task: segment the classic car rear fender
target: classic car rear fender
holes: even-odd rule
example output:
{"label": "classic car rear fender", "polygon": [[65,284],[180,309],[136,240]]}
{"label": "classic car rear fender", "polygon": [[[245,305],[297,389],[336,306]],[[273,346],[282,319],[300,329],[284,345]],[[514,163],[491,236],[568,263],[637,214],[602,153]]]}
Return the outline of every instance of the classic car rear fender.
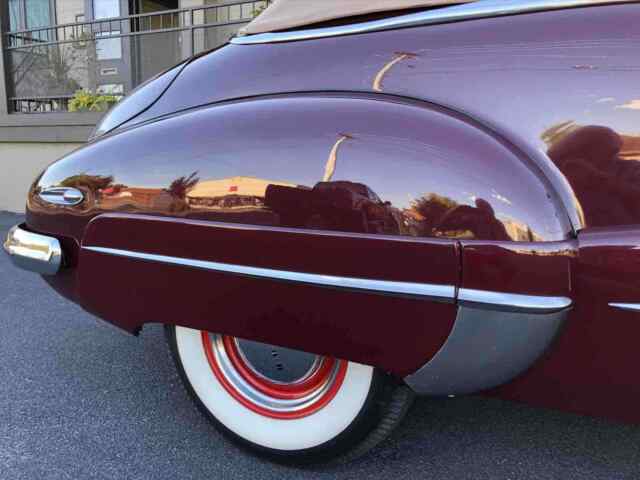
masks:
{"label": "classic car rear fender", "polygon": [[[104,137],[51,166],[34,185],[29,199],[28,226],[35,231],[76,239],[80,252],[69,265],[76,268],[74,297],[84,308],[133,333],[149,322],[172,323],[305,350],[374,365],[408,379],[417,391],[436,394],[464,393],[501,384],[529,367],[555,338],[569,305],[569,259],[572,231],[567,214],[545,176],[521,151],[470,118],[434,105],[387,95],[340,94],[278,96],[200,108]],[[75,206],[51,206],[39,196],[47,189],[61,186],[83,190],[86,200]],[[488,255],[489,262],[475,262],[477,255]],[[545,264],[551,273],[540,274],[537,266]]]}
{"label": "classic car rear fender", "polygon": [[408,239],[211,222],[125,214],[104,214],[93,219],[87,229],[80,253],[79,295],[85,309],[132,332],[148,321],[182,325],[338,357],[380,367],[400,376],[412,373],[406,381],[418,392],[436,395],[468,393],[500,385],[527,369],[547,350],[559,332],[571,304],[569,297],[569,263],[573,255],[573,242],[524,243],[515,248],[512,242],[455,242],[439,239]]}

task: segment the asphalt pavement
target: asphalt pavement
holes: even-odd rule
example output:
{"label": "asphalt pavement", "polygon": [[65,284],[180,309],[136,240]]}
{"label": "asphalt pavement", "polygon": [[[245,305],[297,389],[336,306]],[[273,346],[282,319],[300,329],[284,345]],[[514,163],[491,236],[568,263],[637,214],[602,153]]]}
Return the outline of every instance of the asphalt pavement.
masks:
{"label": "asphalt pavement", "polygon": [[[201,416],[180,384],[166,346],[161,326],[150,325],[136,338],[116,330],[53,293],[38,276],[15,269],[4,255],[0,255],[0,479],[252,479],[319,479],[342,478],[398,480],[402,478],[464,479],[640,479],[640,427],[618,424],[604,420],[540,409],[494,399],[468,397],[449,399],[418,399],[398,433],[363,459],[346,466],[300,470],[279,466],[254,458],[225,441]],[[0,213],[0,234],[3,239],[8,226],[21,220],[18,216]]]}

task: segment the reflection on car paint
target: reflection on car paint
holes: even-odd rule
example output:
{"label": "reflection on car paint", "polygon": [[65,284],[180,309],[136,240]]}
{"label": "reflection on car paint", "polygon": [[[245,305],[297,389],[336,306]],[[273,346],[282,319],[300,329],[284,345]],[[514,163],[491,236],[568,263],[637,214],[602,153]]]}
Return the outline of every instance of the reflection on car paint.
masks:
{"label": "reflection on car paint", "polygon": [[346,134],[341,134],[329,153],[329,156],[326,163],[324,176],[322,181],[326,182],[330,181],[333,176],[335,172],[338,154],[338,151],[342,143],[349,139],[353,139],[353,136]]}
{"label": "reflection on car paint", "polygon": [[637,201],[640,195],[640,135],[622,135],[605,126],[581,126],[569,121],[554,126],[545,132],[543,138],[549,147],[547,154],[569,181],[584,212],[586,227],[599,227],[636,224],[640,221],[640,205]]}
{"label": "reflection on car paint", "polygon": [[215,221],[361,233],[468,239],[539,241],[540,237],[527,226],[516,222],[498,220],[489,202],[477,197],[474,206],[459,204],[451,199],[434,193],[412,200],[409,208],[395,208],[388,202],[384,202],[365,184],[347,181],[318,182],[312,187],[249,177],[237,177],[201,180],[191,174],[174,180],[167,188],[146,188],[107,183],[103,177],[84,176],[62,182],[66,185],[105,185],[93,191],[95,207],[102,211],[136,211],[177,215],[181,217]]}
{"label": "reflection on car paint", "polygon": [[401,52],[395,54],[393,59],[386,63],[376,74],[373,81],[372,86],[372,90],[379,92],[383,92],[383,79],[395,65],[407,59],[415,58],[416,54],[410,53],[399,53]]}
{"label": "reflection on car paint", "polygon": [[[142,116],[140,120],[199,105],[252,95],[266,95],[282,92],[340,91],[345,92],[368,90],[425,100],[463,112],[491,126],[519,144],[538,165],[559,193],[576,230],[584,227],[572,188],[557,168],[550,168],[542,136],[549,127],[571,119],[580,125],[604,125],[622,135],[637,134],[638,116],[637,73],[639,66],[640,33],[632,21],[622,24],[619,19],[623,10],[626,19],[636,18],[640,8],[637,3],[567,10],[481,21],[434,25],[427,28],[406,28],[370,35],[340,37],[340,56],[329,50],[327,40],[246,46],[231,45],[199,59],[187,67],[170,91]],[[239,82],[236,72],[252,70],[251,80]],[[373,82],[390,62],[397,62],[385,71],[380,82]],[[406,51],[414,55],[411,60],[398,58]],[[534,227],[535,232],[548,240],[548,235]],[[262,62],[256,65],[255,60],[258,50]],[[210,71],[217,71],[215,78],[210,79]]]}
{"label": "reflection on car paint", "polygon": [[[571,230],[567,218],[559,214],[557,200],[545,179],[533,168],[531,161],[479,126],[460,116],[434,108],[363,98],[294,96],[289,98],[258,100],[201,109],[104,138],[50,166],[34,186],[29,202],[29,221],[45,233],[57,213],[66,211],[78,220],[65,221],[66,234],[80,240],[84,222],[103,212],[143,213],[224,222],[406,237],[530,241],[560,241],[567,238]],[[36,193],[52,186],[72,187],[83,191],[86,200],[72,209],[49,207],[41,203]]]}
{"label": "reflection on car paint", "polygon": [[176,178],[165,188],[148,188],[124,185],[115,182],[113,176],[79,174],[61,181],[61,186],[77,188],[89,193],[99,211],[143,211],[176,215],[188,218],[250,224],[359,233],[451,238],[532,241],[542,240],[526,225],[511,221],[498,219],[491,204],[482,198],[474,198],[474,205],[460,204],[450,198],[433,193],[411,200],[407,208],[396,208],[388,201],[384,201],[366,184],[343,180],[331,181],[338,165],[338,153],[340,145],[352,137],[342,133],[331,149],[324,170],[323,180],[312,186],[245,176],[214,179],[201,179],[196,171]]}

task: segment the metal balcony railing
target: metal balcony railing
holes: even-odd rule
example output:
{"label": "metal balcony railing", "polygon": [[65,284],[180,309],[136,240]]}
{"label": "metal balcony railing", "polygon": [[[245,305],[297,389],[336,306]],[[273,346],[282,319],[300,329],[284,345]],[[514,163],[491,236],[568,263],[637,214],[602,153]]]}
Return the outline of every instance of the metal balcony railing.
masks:
{"label": "metal balcony railing", "polygon": [[67,111],[71,98],[79,89],[121,97],[152,76],[196,54],[223,45],[243,25],[247,23],[269,4],[271,0],[231,1],[225,3],[74,23],[62,24],[4,33],[4,38],[9,104],[14,113],[37,113]]}

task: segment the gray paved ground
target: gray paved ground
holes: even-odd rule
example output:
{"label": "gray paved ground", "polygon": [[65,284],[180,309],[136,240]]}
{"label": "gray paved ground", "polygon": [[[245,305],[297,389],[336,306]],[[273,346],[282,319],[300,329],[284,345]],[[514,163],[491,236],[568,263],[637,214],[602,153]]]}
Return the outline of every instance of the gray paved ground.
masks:
{"label": "gray paved ground", "polygon": [[[640,479],[640,427],[625,426],[595,419],[542,410],[496,400],[465,398],[449,400],[419,400],[396,437],[358,463],[325,471],[288,469],[251,458],[226,442],[201,417],[183,391],[165,347],[162,329],[156,326],[146,328],[139,339],[128,336],[104,324],[52,293],[40,278],[17,270],[0,254],[0,479],[83,479],[87,478],[142,479],[212,479],[365,478],[395,480],[402,478],[465,479]],[[17,218],[0,213],[0,236]]]}

